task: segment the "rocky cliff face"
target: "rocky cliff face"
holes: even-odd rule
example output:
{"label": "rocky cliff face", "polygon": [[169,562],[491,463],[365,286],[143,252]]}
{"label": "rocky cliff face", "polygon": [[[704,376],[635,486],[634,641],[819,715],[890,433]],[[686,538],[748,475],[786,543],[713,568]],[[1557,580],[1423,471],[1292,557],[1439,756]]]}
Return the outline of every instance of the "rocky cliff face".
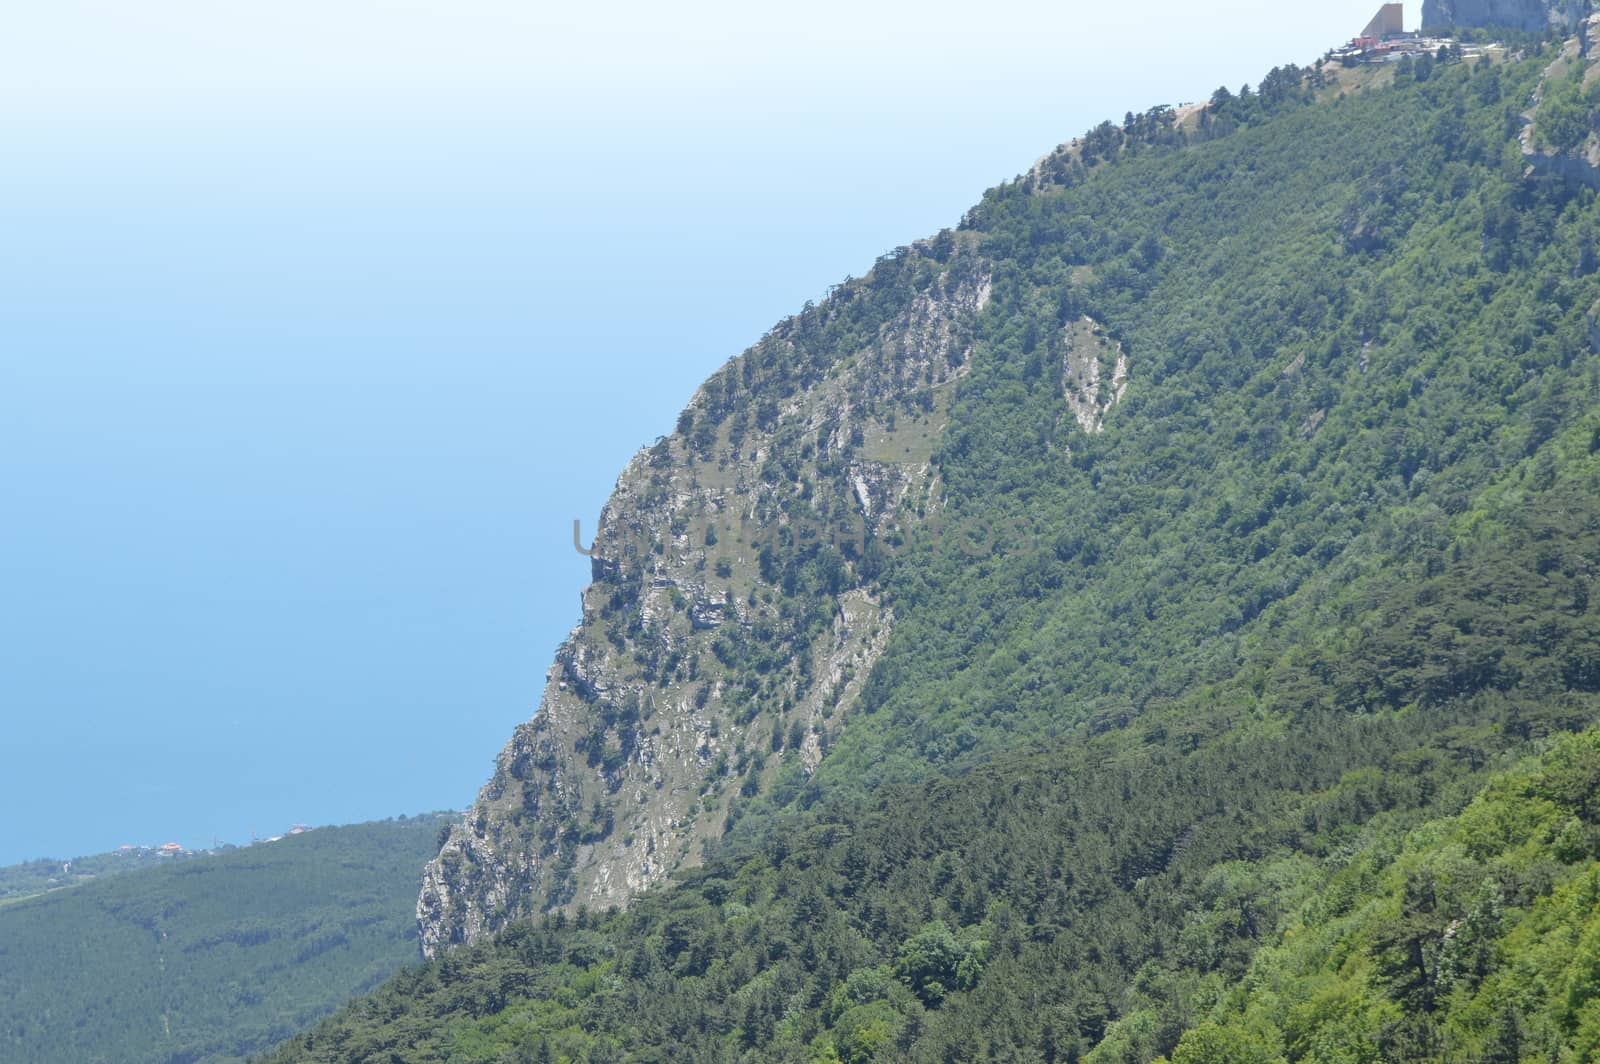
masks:
{"label": "rocky cliff face", "polygon": [[1423,0],[1422,22],[1424,31],[1450,27],[1503,27],[1536,32],[1552,27],[1570,30],[1577,27],[1588,12],[1588,0]]}
{"label": "rocky cliff face", "polygon": [[1120,344],[1109,336],[1103,328],[1091,318],[1083,316],[1064,327],[1062,342],[1064,353],[1063,393],[1069,410],[1085,433],[1094,434],[1103,430],[1105,414],[1122,400],[1128,385],[1128,360]]}
{"label": "rocky cliff face", "polygon": [[719,838],[742,802],[764,792],[798,793],[852,707],[895,623],[869,591],[871,576],[906,527],[939,507],[938,482],[929,459],[942,428],[953,384],[967,367],[974,321],[989,299],[989,273],[954,234],[941,239],[885,258],[867,278],[842,285],[825,303],[783,323],[699,389],[672,435],[639,453],[624,471],[602,515],[591,558],[594,580],[582,595],[582,621],[559,650],[535,718],[518,727],[468,815],[454,826],[425,875],[417,909],[424,952],[487,935],[511,920],[556,908],[615,905],[702,856],[704,843]]}
{"label": "rocky cliff face", "polygon": [[1574,188],[1600,189],[1600,134],[1596,133],[1595,88],[1596,75],[1600,75],[1600,15],[1586,16],[1579,33],[1565,43],[1544,72],[1528,108],[1522,115],[1519,145],[1529,173],[1557,179]]}

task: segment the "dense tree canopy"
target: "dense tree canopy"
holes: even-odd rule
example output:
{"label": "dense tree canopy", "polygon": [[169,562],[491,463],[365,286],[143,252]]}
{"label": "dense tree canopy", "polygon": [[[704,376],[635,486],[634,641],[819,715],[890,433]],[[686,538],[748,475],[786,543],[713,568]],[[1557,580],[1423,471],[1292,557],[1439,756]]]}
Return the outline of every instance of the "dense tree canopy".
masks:
{"label": "dense tree canopy", "polygon": [[0,1059],[36,1063],[175,1064],[243,1059],[289,1037],[380,982],[417,956],[414,903],[420,873],[447,813],[350,826],[328,827],[217,855],[161,860],[161,866],[129,871],[0,906]]}

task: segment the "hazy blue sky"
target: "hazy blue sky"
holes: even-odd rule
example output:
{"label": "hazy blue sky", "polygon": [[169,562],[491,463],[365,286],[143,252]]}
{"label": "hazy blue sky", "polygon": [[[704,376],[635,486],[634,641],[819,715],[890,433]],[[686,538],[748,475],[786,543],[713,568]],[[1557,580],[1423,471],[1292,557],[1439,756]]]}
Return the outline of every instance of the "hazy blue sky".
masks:
{"label": "hazy blue sky", "polygon": [[779,318],[891,248],[955,223],[984,190],[1098,120],[1255,81],[1274,64],[1307,61],[1361,29],[1377,0],[1316,4],[812,3],[780,13],[752,4],[615,3],[582,11],[504,2],[55,2],[11,10],[0,45],[0,310],[0,863],[136,843],[240,841],[299,822],[343,822],[467,804],[513,726],[533,712],[554,647],[574,621],[588,564],[570,548],[573,517],[588,531],[622,463],[670,425],[699,380]]}

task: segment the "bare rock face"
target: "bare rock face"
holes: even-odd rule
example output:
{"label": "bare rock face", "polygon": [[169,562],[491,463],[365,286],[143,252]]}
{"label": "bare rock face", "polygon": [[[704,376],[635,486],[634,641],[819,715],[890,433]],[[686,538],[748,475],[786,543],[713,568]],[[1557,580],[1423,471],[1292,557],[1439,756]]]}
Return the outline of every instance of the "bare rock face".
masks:
{"label": "bare rock face", "polygon": [[1063,358],[1063,393],[1069,410],[1085,433],[1094,434],[1103,430],[1105,414],[1122,400],[1128,385],[1128,361],[1120,343],[1111,338],[1099,324],[1086,315],[1064,327],[1062,336]]}
{"label": "bare rock face", "polygon": [[1575,29],[1587,13],[1587,0],[1423,0],[1422,23],[1424,31],[1453,27],[1501,27],[1537,32],[1553,27],[1565,30]]}
{"label": "bare rock face", "polygon": [[1549,96],[1556,94],[1576,76],[1587,86],[1600,72],[1600,52],[1595,46],[1600,39],[1600,13],[1586,18],[1578,34],[1566,42],[1546,69],[1533,95],[1530,108],[1522,113],[1522,125],[1519,135],[1520,148],[1530,174],[1555,178],[1574,188],[1600,189],[1600,135],[1595,132],[1596,113],[1590,108],[1586,123],[1575,127],[1568,121],[1552,120],[1546,108]]}
{"label": "bare rock face", "polygon": [[[491,934],[510,921],[551,910],[619,905],[673,871],[701,861],[705,844],[720,837],[740,801],[803,784],[846,719],[895,622],[869,592],[875,556],[940,503],[931,458],[955,384],[968,366],[974,321],[989,299],[990,277],[974,255],[947,247],[906,249],[863,281],[849,282],[822,304],[782,324],[699,389],[673,435],[640,452],[624,470],[601,518],[592,553],[593,582],[582,594],[582,621],[557,652],[536,716],[517,728],[476,802],[426,869],[417,911],[425,954]],[[889,297],[879,273],[899,279]]]}

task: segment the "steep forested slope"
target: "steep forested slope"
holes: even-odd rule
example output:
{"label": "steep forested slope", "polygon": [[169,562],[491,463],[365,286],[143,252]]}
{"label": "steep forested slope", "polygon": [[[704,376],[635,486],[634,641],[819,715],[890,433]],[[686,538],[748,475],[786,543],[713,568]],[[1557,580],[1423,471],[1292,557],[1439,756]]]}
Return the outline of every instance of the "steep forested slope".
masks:
{"label": "steep forested slope", "polygon": [[342,827],[327,827],[268,843],[99,879],[0,907],[0,1059],[33,1063],[186,1062],[236,1060],[287,1038],[388,977],[417,955],[411,906],[422,866],[436,846],[442,815]]}
{"label": "steep forested slope", "polygon": [[[1537,685],[1495,684],[1466,697],[1422,698],[1399,712],[1317,710],[1336,687],[1307,672],[1297,692],[1312,699],[1296,713],[1248,710],[1249,694],[1205,688],[1120,730],[998,757],[962,776],[880,788],[869,800],[820,804],[804,822],[772,831],[761,849],[731,853],[613,916],[554,917],[508,930],[497,943],[455,951],[396,981],[281,1055],[282,1060],[449,1060],[549,1059],[723,1060],[1146,1060],[1169,1049],[1250,973],[1253,952],[1357,855],[1374,874],[1396,859],[1403,831],[1434,811],[1459,808],[1498,758],[1600,710],[1593,696],[1540,697]],[[1436,662],[1441,672],[1473,660],[1441,653],[1440,635],[1472,628],[1485,592],[1547,622],[1573,617],[1564,572],[1577,567],[1588,583],[1600,544],[1600,484],[1592,467],[1585,481],[1518,501],[1518,517],[1441,564],[1439,577],[1388,603],[1381,629],[1398,659]],[[1572,872],[1598,869],[1591,781],[1567,783],[1558,820]],[[1512,655],[1506,667],[1566,670],[1597,659],[1593,628],[1546,634],[1546,649]],[[1406,1005],[1376,989],[1370,1004],[1384,1033]],[[1430,1059],[1392,1054],[1407,1035],[1390,1031],[1363,1059]],[[1466,889],[1435,913],[1440,934],[1474,897]],[[1554,880],[1534,880],[1521,896],[1530,905]],[[1375,882],[1344,879],[1358,904]],[[1553,539],[1550,520],[1577,534]]]}
{"label": "steep forested slope", "polygon": [[[1460,987],[1491,988],[1516,946],[1474,953],[1474,983],[1443,980],[1434,961],[1473,919],[1472,892],[1437,891],[1424,918],[1384,901],[1451,824],[1540,772],[1558,775],[1593,747],[1557,737],[1592,725],[1600,708],[1600,616],[1592,605],[1600,553],[1600,374],[1588,314],[1600,293],[1600,217],[1591,188],[1524,159],[1520,116],[1551,55],[1496,66],[1430,61],[1353,75],[1278,69],[1250,94],[1219,93],[1184,123],[1162,108],[1095,130],[983,199],[957,230],[907,249],[778,329],[709,382],[654,457],[664,494],[676,470],[728,469],[759,432],[752,475],[774,486],[738,602],[767,605],[792,627],[724,622],[712,637],[716,686],[738,725],[697,785],[724,830],[700,843],[706,862],[615,914],[566,907],[429,962],[280,1053],[282,1060],[1147,1060],[1164,1053],[1205,1061],[1211,1043],[1300,1060],[1457,1059],[1489,1050],[1482,1026],[1438,1009]],[[1551,873],[1503,884],[1505,904],[1557,923],[1596,857],[1581,771],[1532,819],[1526,863]],[[1371,1021],[1345,1050],[1300,1039],[1305,986],[1257,1000],[1267,971],[1312,981],[1327,957],[1295,954],[1294,936],[1316,926],[1383,977],[1342,990]],[[842,665],[818,685],[792,654],[794,631],[827,632],[828,605],[849,592],[869,596],[886,637],[864,681]],[[895,322],[954,276],[983,279],[935,365]],[[845,353],[906,385],[859,397],[841,441],[835,425],[782,419],[826,380],[860,379]],[[851,523],[849,485],[871,462],[916,464],[891,524]],[[1586,1022],[1590,984],[1574,976],[1560,1008],[1536,994],[1511,1003],[1553,1053]],[[588,748],[625,765],[654,725],[590,692],[598,709]],[[627,625],[649,566],[596,566],[612,624]],[[582,860],[583,815],[566,844],[552,834],[547,854]],[[1351,894],[1341,909],[1316,909],[1315,894],[1330,879]],[[1494,786],[1489,775],[1552,750]],[[718,527],[680,531],[711,545]],[[523,913],[568,897],[522,899]]]}
{"label": "steep forested slope", "polygon": [[[282,1059],[349,1060],[437,1060],[594,1060],[1145,1059],[1176,1042],[1175,1061],[1523,1059],[1493,1054],[1509,1044],[1553,1060],[1597,1045],[1594,910],[1600,867],[1593,794],[1600,781],[1600,735],[1571,737],[1487,786],[1460,814],[1408,831],[1376,779],[1349,780],[1298,811],[1322,817],[1332,803],[1367,802],[1377,813],[1359,833],[1314,857],[1301,846],[1220,862],[1215,847],[1189,840],[1163,874],[1096,891],[1118,829],[1149,829],[1148,815],[1117,812],[1117,795],[1069,784],[1060,773],[1082,766],[1034,756],[974,773],[958,789],[898,790],[845,825],[820,825],[793,839],[793,848],[711,868],[613,918],[518,927],[494,947],[474,947],[398,980]],[[1263,794],[1256,781],[1238,791],[1244,801]]]}
{"label": "steep forested slope", "polygon": [[1331,879],[1299,906],[1274,944],[1260,951],[1247,974],[1175,1048],[1173,1064],[1216,1059],[1225,1052],[1240,1061],[1422,1059],[1496,1061],[1593,1059],[1600,1050],[1600,813],[1600,732],[1559,739],[1547,753],[1494,780],[1461,813],[1406,833],[1376,832],[1365,847],[1329,863]]}

